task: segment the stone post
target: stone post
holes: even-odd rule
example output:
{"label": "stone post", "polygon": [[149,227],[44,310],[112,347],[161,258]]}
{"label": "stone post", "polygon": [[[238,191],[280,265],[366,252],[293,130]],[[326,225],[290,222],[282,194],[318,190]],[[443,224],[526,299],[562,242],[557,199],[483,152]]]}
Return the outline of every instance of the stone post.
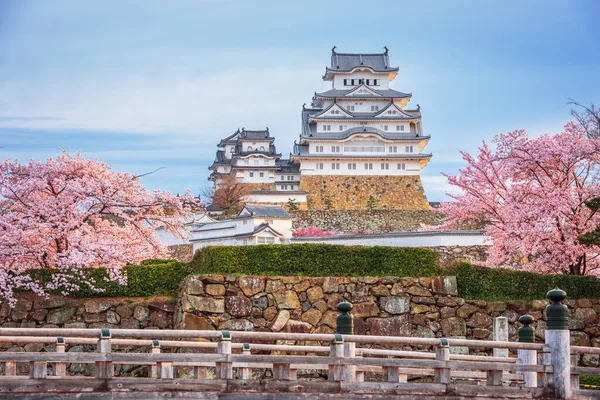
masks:
{"label": "stone post", "polygon": [[[349,313],[353,307],[351,303],[344,300],[337,305],[337,308],[340,313],[336,319],[336,330],[338,334],[342,334],[353,335],[354,333],[353,317]],[[356,382],[356,365],[347,365],[343,367],[343,380],[346,382]],[[356,343],[344,341],[344,358],[354,358],[356,355]]]}
{"label": "stone post", "polygon": [[[158,340],[153,340],[152,343],[151,354],[159,354],[161,353],[160,344]],[[154,363],[151,367],[151,377],[154,378],[158,378],[158,366],[157,368],[158,363]]]}
{"label": "stone post", "polygon": [[[535,329],[529,325],[534,322],[534,318],[527,313],[519,318],[519,322],[524,325],[518,330],[518,341],[522,343],[535,343]],[[537,350],[518,349],[518,364],[537,364]],[[533,388],[537,387],[538,381],[536,372],[523,372],[524,382],[524,387]]]}
{"label": "stone post", "polygon": [[[493,321],[493,337],[494,341],[499,341],[508,342],[508,319],[505,317],[496,317]],[[487,385],[492,386],[502,386],[503,381],[503,377],[504,371],[488,370],[486,375],[487,381]],[[493,357],[508,357],[508,349],[504,348],[493,348]]]}
{"label": "stone post", "polygon": [[567,399],[572,395],[571,385],[570,339],[570,332],[568,328],[568,310],[567,306],[561,303],[566,297],[566,293],[558,288],[549,291],[547,296],[551,303],[546,307],[547,323],[547,328],[545,332],[545,342],[548,346],[550,350],[550,360],[553,371],[552,385],[554,396],[559,399]]}

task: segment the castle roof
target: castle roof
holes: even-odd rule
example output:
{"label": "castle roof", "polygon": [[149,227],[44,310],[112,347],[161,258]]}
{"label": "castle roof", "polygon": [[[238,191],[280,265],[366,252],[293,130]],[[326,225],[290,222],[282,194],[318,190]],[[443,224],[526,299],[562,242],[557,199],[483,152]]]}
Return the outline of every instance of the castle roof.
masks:
{"label": "castle roof", "polygon": [[[366,99],[364,98],[373,99],[385,99],[408,98],[412,97],[412,93],[406,93],[390,89],[376,89],[362,84],[358,86],[350,89],[331,89],[327,91],[319,93],[315,93],[313,100],[320,99],[325,99],[348,98],[348,97]],[[363,87],[369,90],[363,90],[369,93],[361,93],[360,87]]]}
{"label": "castle roof", "polygon": [[396,73],[399,69],[396,67],[391,67],[389,61],[388,50],[386,46],[384,53],[377,53],[373,54],[365,53],[339,53],[335,51],[336,47],[335,46],[332,50],[330,67],[326,67],[326,72],[322,79],[331,80],[334,74],[340,72],[350,72],[357,68],[368,68],[374,72],[385,73]]}
{"label": "castle roof", "polygon": [[[325,120],[329,119],[334,120],[345,119],[368,120],[411,120],[420,119],[421,117],[420,107],[415,110],[406,110],[399,107],[392,102],[378,111],[372,112],[352,112],[342,108],[343,114],[332,116],[325,115],[329,110],[335,106],[340,106],[334,102],[324,109],[316,113],[308,114],[308,119],[318,119]],[[392,108],[395,113],[388,116],[384,113]]]}

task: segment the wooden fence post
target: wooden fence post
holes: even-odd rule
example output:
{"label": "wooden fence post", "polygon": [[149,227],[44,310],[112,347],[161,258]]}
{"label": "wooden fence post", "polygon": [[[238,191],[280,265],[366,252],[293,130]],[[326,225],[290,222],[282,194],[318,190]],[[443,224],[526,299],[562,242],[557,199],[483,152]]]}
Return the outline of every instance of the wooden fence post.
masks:
{"label": "wooden fence post", "polygon": [[[54,366],[54,375],[63,377],[66,376],[66,363],[64,362],[56,362]],[[65,353],[66,349],[64,338],[60,337],[58,337],[56,343],[56,352],[59,353]]]}
{"label": "wooden fence post", "polygon": [[[96,367],[96,378],[101,379],[111,379],[114,375],[114,369],[112,361],[98,361],[95,363]],[[111,337],[110,332],[108,328],[102,328],[100,338],[97,344],[97,352],[104,354],[111,354]]]}
{"label": "wooden fence post", "polygon": [[[549,389],[551,390],[552,386],[552,374],[546,372],[542,372],[537,374],[538,382],[538,387]],[[551,360],[550,347],[544,344],[542,352],[538,354],[538,363],[547,366],[551,366]]]}
{"label": "wooden fence post", "polygon": [[[508,319],[505,317],[496,317],[493,321],[493,335],[494,341],[499,341],[508,342],[509,338],[508,325]],[[488,371],[488,376],[492,379],[492,384],[496,382],[496,385],[501,386],[503,382],[504,371],[499,371],[495,373],[491,371]],[[509,352],[507,348],[493,348],[493,357],[509,357]]]}
{"label": "wooden fence post", "polygon": [[[345,365],[343,368],[343,380],[350,383],[352,382],[356,382],[356,365]],[[344,357],[349,359],[356,358],[356,343],[352,342],[344,342]]]}
{"label": "wooden fence post", "polygon": [[[334,357],[338,359],[343,359],[344,355],[344,342],[343,337],[339,334],[335,334],[334,339],[331,343],[330,348],[330,357]],[[343,366],[338,364],[331,364],[329,366],[329,370],[328,381],[339,381],[343,380]]]}
{"label": "wooden fence post", "polygon": [[[579,378],[579,374],[574,374],[576,373],[571,372],[571,385],[572,389],[579,389],[580,385]],[[572,367],[577,367],[579,359],[579,354],[572,354],[570,357],[570,362]]]}
{"label": "wooden fence post", "polygon": [[[435,349],[436,361],[444,361],[445,365],[450,359],[450,354],[449,350],[448,339],[442,338],[439,345]],[[440,368],[434,368],[434,378],[436,383],[449,384],[451,379],[450,374],[450,369],[445,366]]]}
{"label": "wooden fence post", "polygon": [[[218,354],[226,355],[231,355],[231,335],[229,331],[222,331],[218,342],[217,349]],[[216,362],[216,379],[233,379],[233,370],[232,363],[227,361],[223,362]]]}
{"label": "wooden fence post", "polygon": [[[527,314],[520,316],[519,321],[524,325],[518,329],[518,341],[521,343],[535,343],[535,329],[529,325],[534,322],[534,318]],[[522,349],[518,349],[518,364],[526,364],[533,365],[537,364],[537,350]],[[533,388],[537,387],[538,381],[537,372],[523,372],[524,386],[529,388]]]}
{"label": "wooden fence post", "polygon": [[[246,380],[248,380],[252,378],[252,368],[248,367],[241,367],[243,368],[239,368],[239,379]],[[242,347],[242,349],[241,353],[244,355],[250,355],[251,353],[250,344],[244,343]]]}
{"label": "wooden fence post", "polygon": [[554,395],[557,399],[567,399],[572,395],[571,382],[570,337],[570,332],[568,328],[568,307],[561,302],[566,298],[566,293],[562,290],[558,289],[554,289],[548,292],[547,296],[551,303],[546,307],[547,323],[547,328],[545,332],[545,341],[550,349],[550,360],[553,372],[552,386]]}

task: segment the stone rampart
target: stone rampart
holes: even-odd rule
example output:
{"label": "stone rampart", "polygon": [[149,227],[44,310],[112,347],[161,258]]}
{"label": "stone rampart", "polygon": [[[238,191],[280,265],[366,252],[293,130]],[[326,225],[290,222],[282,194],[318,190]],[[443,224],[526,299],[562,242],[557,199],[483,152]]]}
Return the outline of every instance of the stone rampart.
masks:
{"label": "stone rampart", "polygon": [[299,189],[309,192],[307,200],[309,209],[318,210],[332,209],[337,210],[367,210],[369,198],[373,197],[374,201],[373,208],[388,210],[426,210],[430,208],[419,176],[355,176],[331,175],[317,176],[307,175],[301,177]]}
{"label": "stone rampart", "polygon": [[293,211],[297,218],[293,221],[293,229],[314,226],[324,230],[339,232],[352,232],[356,229],[362,230],[369,229],[375,233],[402,232],[416,231],[420,229],[421,225],[440,225],[442,216],[434,210],[375,210],[371,211],[363,210],[336,210],[325,210]]}

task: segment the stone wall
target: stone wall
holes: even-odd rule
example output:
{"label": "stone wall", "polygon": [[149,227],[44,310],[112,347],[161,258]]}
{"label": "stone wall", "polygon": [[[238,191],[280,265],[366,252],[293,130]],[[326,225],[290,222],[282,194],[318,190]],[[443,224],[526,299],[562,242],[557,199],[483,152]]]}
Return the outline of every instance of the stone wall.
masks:
{"label": "stone wall", "polygon": [[149,328],[172,329],[174,325],[173,315],[176,302],[173,297],[159,296],[145,299],[141,297],[125,298],[93,298],[84,300],[59,296],[51,296],[47,299],[38,297],[30,293],[22,293],[17,296],[18,301],[12,310],[5,301],[0,306],[0,323],[1,327],[52,328],[115,328],[132,329]]}
{"label": "stone wall", "polygon": [[[519,316],[528,313],[535,318],[537,340],[543,341],[546,324],[544,311],[547,304],[546,300],[489,302],[477,300],[466,300],[458,297],[455,277],[422,278],[376,277],[347,278],[343,277],[279,277],[203,275],[196,277],[188,277],[182,287],[176,313],[177,327],[183,329],[278,331],[304,333],[333,333],[336,327],[337,304],[344,299],[354,303],[353,313],[356,334],[388,335],[424,337],[456,337],[472,339],[492,339],[492,319],[502,315],[509,320],[510,341],[516,340]],[[600,347],[599,300],[567,300],[571,315],[572,343],[576,345]],[[582,360],[585,365],[598,365],[598,355],[590,355]],[[465,352],[465,348],[454,348],[453,352]]]}
{"label": "stone wall", "polygon": [[356,228],[361,229],[370,229],[377,233],[417,231],[422,224],[427,225],[437,225],[441,223],[441,215],[437,212],[433,210],[376,210],[372,211],[362,210],[339,210],[324,210],[294,211],[296,218],[293,222],[293,229],[314,226],[324,230],[339,232],[353,232]]}
{"label": "stone wall", "polygon": [[366,210],[369,197],[373,196],[377,202],[376,209],[399,210],[426,210],[430,208],[419,176],[337,176],[333,175],[319,176],[303,175],[300,182],[300,189],[310,192],[307,199],[308,209],[321,210],[327,209],[326,204],[329,200],[329,208],[336,210]]}
{"label": "stone wall", "polygon": [[457,261],[470,261],[474,260],[479,261],[485,261],[487,258],[487,250],[489,246],[439,246],[429,248],[435,250],[439,255],[438,265],[443,266],[447,266]]}

